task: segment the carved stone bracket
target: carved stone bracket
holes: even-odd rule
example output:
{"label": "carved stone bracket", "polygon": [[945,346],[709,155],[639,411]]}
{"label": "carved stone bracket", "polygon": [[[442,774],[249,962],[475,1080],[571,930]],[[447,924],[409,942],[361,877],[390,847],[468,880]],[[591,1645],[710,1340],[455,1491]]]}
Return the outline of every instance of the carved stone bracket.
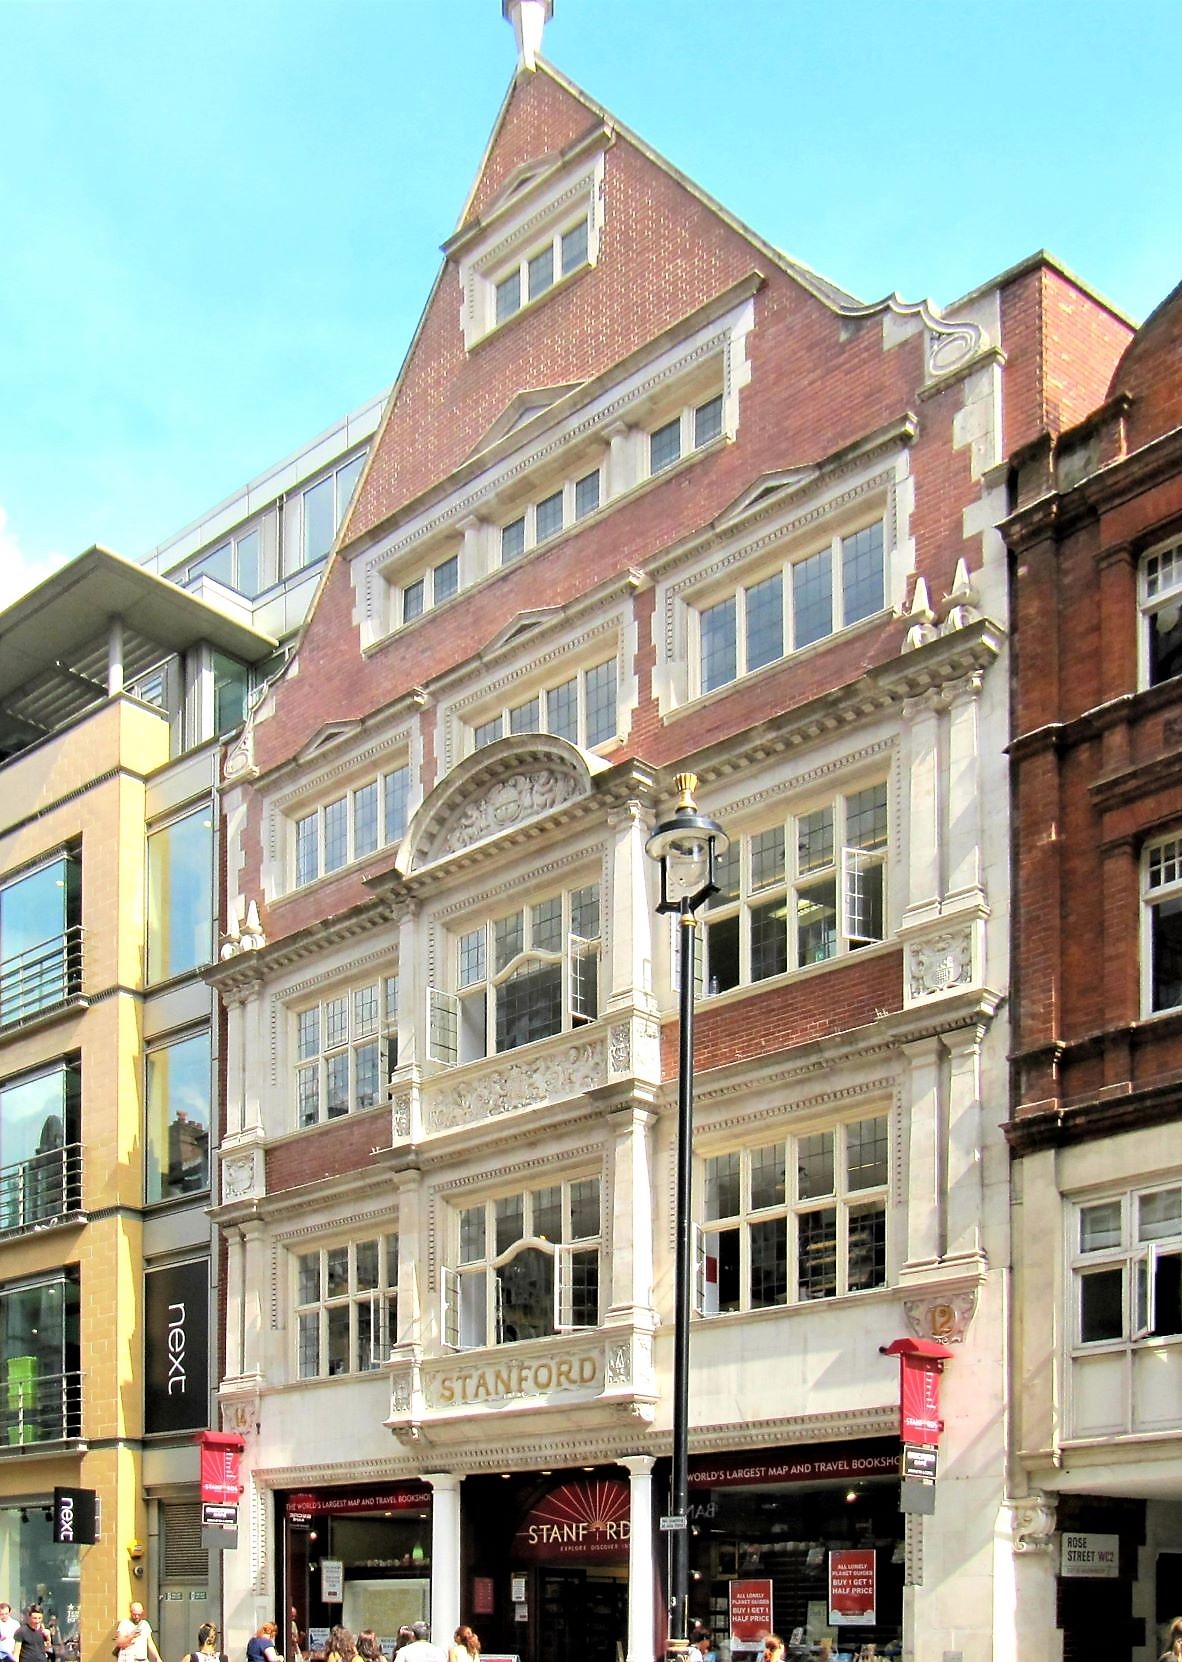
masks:
{"label": "carved stone bracket", "polygon": [[219,1410],[223,1430],[249,1437],[257,1433],[261,1424],[261,1392],[257,1380],[223,1382],[219,1394]]}
{"label": "carved stone bracket", "polygon": [[973,929],[971,925],[965,924],[943,929],[908,942],[906,952],[905,998],[911,1004],[973,984],[975,980]]}
{"label": "carved stone bracket", "polygon": [[1015,1554],[1043,1554],[1051,1552],[1056,1524],[1056,1501],[1038,1490],[1027,1496],[1002,1502],[1003,1513],[1008,1511],[1011,1540]]}
{"label": "carved stone bracket", "polygon": [[962,1343],[975,1314],[978,1301],[978,1291],[974,1288],[933,1297],[904,1300],[904,1314],[909,1327],[915,1337],[950,1344]]}
{"label": "carved stone bracket", "polygon": [[227,1150],[219,1157],[220,1173],[221,1201],[223,1205],[263,1197],[265,1193],[265,1165],[262,1147],[234,1152]]}

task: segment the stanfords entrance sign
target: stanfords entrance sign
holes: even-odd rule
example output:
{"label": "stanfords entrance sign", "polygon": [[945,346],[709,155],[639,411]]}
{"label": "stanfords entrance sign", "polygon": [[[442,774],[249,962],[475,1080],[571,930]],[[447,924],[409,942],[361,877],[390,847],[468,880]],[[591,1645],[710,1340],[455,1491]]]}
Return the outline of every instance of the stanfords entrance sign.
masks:
{"label": "stanfords entrance sign", "polygon": [[689,1481],[692,1488],[717,1488],[824,1481],[839,1482],[882,1475],[897,1475],[899,1458],[898,1444],[894,1442],[869,1441],[853,1444],[762,1450],[749,1455],[739,1454],[696,1457],[690,1464]]}
{"label": "stanfords entrance sign", "polygon": [[630,1537],[629,1490],[626,1481],[607,1479],[559,1484],[524,1515],[513,1540],[513,1560],[552,1563],[627,1563]]}

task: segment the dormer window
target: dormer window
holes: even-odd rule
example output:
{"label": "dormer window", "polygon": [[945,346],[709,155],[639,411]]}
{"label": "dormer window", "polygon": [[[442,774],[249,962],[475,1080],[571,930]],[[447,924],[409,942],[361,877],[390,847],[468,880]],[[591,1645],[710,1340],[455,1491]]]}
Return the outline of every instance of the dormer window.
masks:
{"label": "dormer window", "polygon": [[483,218],[461,229],[444,248],[458,262],[463,296],[462,325],[468,350],[568,278],[596,263],[602,224],[604,150],[611,138],[606,128],[593,133],[558,160],[549,157],[506,187],[498,201]]}
{"label": "dormer window", "polygon": [[560,279],[573,273],[588,262],[588,219],[584,213],[575,223],[553,233],[542,245],[515,259],[513,265],[495,284],[495,324],[499,326],[519,311],[524,305],[541,297]]}

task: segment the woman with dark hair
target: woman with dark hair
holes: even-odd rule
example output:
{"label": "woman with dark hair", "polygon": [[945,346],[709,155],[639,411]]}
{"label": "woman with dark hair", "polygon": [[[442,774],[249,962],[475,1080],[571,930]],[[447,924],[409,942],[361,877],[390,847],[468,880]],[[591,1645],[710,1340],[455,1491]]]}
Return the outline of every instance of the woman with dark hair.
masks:
{"label": "woman with dark hair", "polygon": [[384,1662],[384,1654],[377,1636],[374,1630],[370,1629],[361,1631],[357,1637],[356,1645],[357,1655],[365,1662]]}
{"label": "woman with dark hair", "polygon": [[228,1658],[220,1650],[218,1645],[219,1631],[215,1624],[206,1622],[199,1627],[197,1635],[197,1649],[188,1653],[183,1662],[228,1662]]}
{"label": "woman with dark hair", "polygon": [[413,1642],[415,1637],[413,1627],[408,1624],[404,1624],[399,1627],[394,1649],[395,1657],[407,1645]]}

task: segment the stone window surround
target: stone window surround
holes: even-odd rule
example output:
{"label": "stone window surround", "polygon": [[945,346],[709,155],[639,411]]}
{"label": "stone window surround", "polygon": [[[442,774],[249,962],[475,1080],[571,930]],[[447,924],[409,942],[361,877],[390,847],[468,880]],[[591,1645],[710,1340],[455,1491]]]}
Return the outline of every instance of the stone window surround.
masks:
{"label": "stone window surround", "polygon": [[[584,270],[597,264],[604,219],[605,150],[611,141],[610,131],[602,127],[566,156],[516,187],[512,177],[501,192],[501,201],[471,229],[461,231],[444,246],[444,253],[458,259],[461,298],[460,321],[467,352],[525,311],[544,302],[553,292]],[[496,319],[496,285],[508,272],[582,217],[587,219],[587,252],[585,261],[565,277],[557,274],[555,282],[532,302],[523,296],[521,306],[499,324]]]}
{"label": "stone window surround", "polygon": [[[524,448],[514,448],[474,478],[398,528],[350,564],[363,653],[384,645],[421,618],[404,625],[394,621],[403,588],[456,551],[459,538],[460,588],[444,605],[451,605],[467,591],[527,562],[535,551],[553,548],[560,539],[550,538],[503,567],[500,556],[501,522],[516,515],[519,502],[535,501],[560,484],[590,471],[600,457],[601,478],[600,506],[561,534],[574,534],[642,489],[651,488],[733,438],[739,427],[739,392],[751,379],[745,341],[754,324],[754,303],[746,296],[604,390]],[[697,403],[721,390],[723,397],[722,435],[653,477],[648,468],[649,428],[692,402]]]}
{"label": "stone window surround", "polygon": [[[717,1156],[747,1152],[774,1144],[785,1145],[818,1134],[881,1118],[886,1120],[887,1174],[884,1183],[853,1191],[835,1170],[833,1195],[798,1199],[793,1196],[791,1183],[785,1201],[765,1209],[752,1209],[741,1194],[739,1212],[720,1221],[727,1227],[737,1221],[741,1232],[763,1219],[786,1217],[791,1220],[803,1212],[820,1210],[830,1203],[842,1218],[864,1200],[883,1203],[885,1214],[885,1279],[873,1287],[840,1291],[828,1298],[788,1300],[763,1307],[750,1306],[742,1296],[739,1311],[695,1312],[704,1320],[748,1319],[763,1309],[780,1312],[837,1304],[890,1290],[896,1261],[892,1237],[892,1209],[898,1205],[902,1182],[901,1110],[895,1094],[884,1096],[870,1090],[844,1094],[850,1099],[837,1108],[823,1098],[828,1111],[811,1103],[801,1104],[789,1120],[782,1112],[757,1127],[745,1119],[739,1127],[732,1119],[726,1129],[715,1127],[695,1136],[693,1215],[705,1237],[716,1228],[706,1216],[706,1163]],[[840,1151],[835,1138],[834,1160]]]}
{"label": "stone window surround", "polygon": [[[912,559],[906,524],[910,499],[910,469],[905,448],[892,461],[853,462],[808,482],[807,489],[777,511],[769,529],[747,524],[721,533],[683,555],[674,572],[658,582],[653,624],[657,657],[653,682],[662,719],[726,696],[737,687],[782,668],[784,664],[822,650],[844,634],[872,624],[882,613],[832,633],[705,693],[697,692],[697,619],[699,611],[783,567],[796,557],[805,557],[836,535],[853,533],[877,519],[883,520],[884,611],[901,609]],[[769,510],[756,514],[761,522]]]}
{"label": "stone window surround", "polygon": [[377,779],[381,791],[381,776],[405,764],[411,770],[407,822],[421,799],[418,785],[422,758],[416,723],[403,718],[396,727],[377,734],[363,734],[368,741],[361,750],[347,747],[351,733],[344,733],[324,746],[332,750],[334,758],[299,774],[297,784],[268,798],[263,809],[265,859],[262,876],[263,899],[269,903],[291,895],[313,893],[318,885],[337,879],[357,865],[397,846],[394,842],[379,846],[377,850],[298,887],[294,881],[294,841],[296,821],[337,796]]}
{"label": "stone window surround", "polygon": [[[435,749],[441,760],[441,778],[468,753],[467,732],[483,718],[484,711],[502,707],[512,692],[513,702],[522,702],[551,683],[560,673],[565,676],[611,655],[612,645],[616,646],[618,733],[625,734],[639,699],[634,670],[636,631],[631,605],[625,599],[606,616],[597,611],[575,635],[568,634],[570,619],[562,619],[556,631],[547,627],[542,641],[535,632],[516,649],[511,642],[502,654],[495,673],[471,690],[439,701]],[[611,740],[597,749],[608,751]]]}

